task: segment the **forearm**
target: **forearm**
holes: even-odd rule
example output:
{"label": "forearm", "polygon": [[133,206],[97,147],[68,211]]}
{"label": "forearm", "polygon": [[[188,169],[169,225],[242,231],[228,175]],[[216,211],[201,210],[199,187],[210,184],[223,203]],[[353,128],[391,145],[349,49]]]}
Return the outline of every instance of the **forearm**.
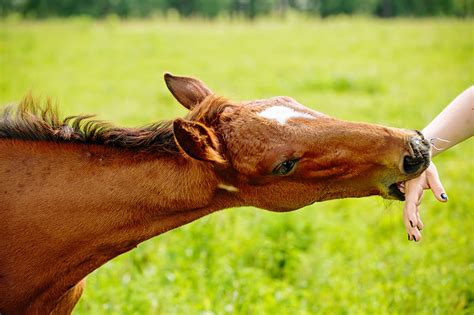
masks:
{"label": "forearm", "polygon": [[474,86],[471,86],[452,101],[430,124],[423,129],[423,133],[426,138],[431,140],[433,146],[432,153],[432,157],[451,147],[474,135]]}

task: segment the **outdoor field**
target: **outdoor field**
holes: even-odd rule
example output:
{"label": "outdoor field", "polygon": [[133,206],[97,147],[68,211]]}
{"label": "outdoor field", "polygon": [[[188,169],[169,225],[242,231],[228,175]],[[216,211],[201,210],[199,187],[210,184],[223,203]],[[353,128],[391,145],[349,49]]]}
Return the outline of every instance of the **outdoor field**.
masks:
{"label": "outdoor field", "polygon": [[[339,118],[421,130],[455,97],[474,82],[474,43],[472,19],[397,19],[381,20],[355,17],[306,20],[290,16],[286,21],[264,19],[253,22],[233,21],[168,20],[121,21],[114,18],[96,21],[85,18],[64,20],[24,21],[13,18],[0,20],[0,106],[18,101],[29,92],[40,97],[51,96],[57,103],[63,116],[95,113],[100,118],[125,126],[134,126],[185,115],[185,109],[172,98],[163,81],[163,72],[200,78],[217,93],[233,100],[247,100],[287,95],[314,109]],[[87,278],[86,290],[73,314],[474,314],[474,140],[470,139],[434,159],[449,197],[448,204],[441,204],[427,191],[422,205],[423,239],[420,243],[408,242],[402,219],[402,202],[385,201],[379,197],[338,200],[319,203],[291,213],[273,213],[253,208],[241,208],[224,210],[152,239],[101,267]]]}

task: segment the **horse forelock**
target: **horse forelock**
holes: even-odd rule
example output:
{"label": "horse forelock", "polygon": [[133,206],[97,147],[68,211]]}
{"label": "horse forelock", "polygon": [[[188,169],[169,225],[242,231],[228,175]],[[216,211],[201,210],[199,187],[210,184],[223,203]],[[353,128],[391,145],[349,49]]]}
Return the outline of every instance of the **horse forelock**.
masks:
{"label": "horse forelock", "polygon": [[213,95],[209,95],[187,115],[187,119],[200,122],[204,124],[209,127],[212,127],[216,125],[225,109],[231,106],[236,105],[224,97]]}

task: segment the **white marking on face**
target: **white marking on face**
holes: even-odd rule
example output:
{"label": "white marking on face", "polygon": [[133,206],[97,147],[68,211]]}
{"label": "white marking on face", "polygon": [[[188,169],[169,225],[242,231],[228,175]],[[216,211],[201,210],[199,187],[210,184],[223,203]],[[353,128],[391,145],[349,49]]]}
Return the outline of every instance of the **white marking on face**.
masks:
{"label": "white marking on face", "polygon": [[221,183],[217,186],[220,189],[227,190],[225,191],[232,192],[238,192],[239,190],[238,188],[234,186]]}
{"label": "white marking on face", "polygon": [[307,113],[300,112],[288,107],[280,105],[276,105],[278,106],[273,106],[266,109],[258,114],[258,115],[267,119],[273,120],[277,120],[282,125],[286,124],[289,119],[296,118],[315,119],[315,117]]}

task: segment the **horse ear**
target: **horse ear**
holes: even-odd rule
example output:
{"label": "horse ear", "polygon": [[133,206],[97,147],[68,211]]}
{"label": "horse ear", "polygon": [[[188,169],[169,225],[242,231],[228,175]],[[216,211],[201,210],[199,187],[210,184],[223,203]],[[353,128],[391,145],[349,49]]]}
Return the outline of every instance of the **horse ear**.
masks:
{"label": "horse ear", "polygon": [[169,73],[165,73],[164,76],[165,82],[168,88],[175,98],[184,106],[188,109],[191,110],[198,104],[204,100],[206,96],[213,94],[211,90],[205,86],[205,84],[201,81],[193,78],[185,77],[174,76]]}
{"label": "horse ear", "polygon": [[214,162],[224,164],[225,160],[219,152],[219,141],[215,133],[204,125],[198,122],[188,121],[179,118],[173,121],[173,126],[174,138],[179,147],[188,155],[193,158],[198,160]]}

